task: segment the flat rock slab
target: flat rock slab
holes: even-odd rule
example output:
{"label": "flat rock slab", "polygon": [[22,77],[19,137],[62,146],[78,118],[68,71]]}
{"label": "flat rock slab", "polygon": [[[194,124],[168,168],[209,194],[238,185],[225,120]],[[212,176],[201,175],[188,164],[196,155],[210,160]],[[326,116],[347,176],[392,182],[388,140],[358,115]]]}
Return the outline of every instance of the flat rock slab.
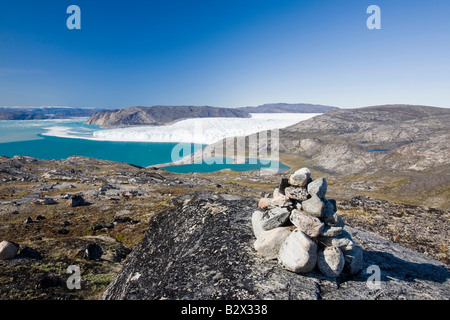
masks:
{"label": "flat rock slab", "polygon": [[290,212],[288,208],[282,207],[275,207],[270,210],[264,212],[262,219],[262,223],[261,224],[263,229],[267,231],[283,225],[289,220]]}
{"label": "flat rock slab", "polygon": [[[301,275],[283,269],[273,261],[267,261],[252,247],[255,240],[252,229],[251,218],[258,202],[254,199],[228,200],[205,192],[188,203],[186,195],[180,202],[185,204],[178,208],[156,214],[150,221],[148,231],[143,240],[128,257],[122,269],[104,293],[101,299],[195,299],[225,299],[229,300],[254,299],[410,299],[450,299],[450,272],[448,266],[411,250],[404,248],[371,234],[347,227],[344,228],[362,248],[364,257],[362,271],[352,276],[341,276],[335,281],[325,277],[317,270]],[[380,269],[380,289],[371,289],[365,284],[372,274],[367,274],[367,268],[372,265],[377,265]]]}
{"label": "flat rock slab", "polygon": [[[450,296],[450,267],[446,264],[409,249],[396,244],[370,233],[346,226],[344,230],[348,232],[356,243],[363,248],[363,270],[356,275],[346,279],[342,279],[338,290],[327,290],[326,299],[374,299],[397,300],[401,299],[412,300],[419,300],[431,299],[448,300]],[[372,290],[367,287],[366,282],[373,273],[367,270],[371,266],[378,266],[380,270],[380,289]]]}

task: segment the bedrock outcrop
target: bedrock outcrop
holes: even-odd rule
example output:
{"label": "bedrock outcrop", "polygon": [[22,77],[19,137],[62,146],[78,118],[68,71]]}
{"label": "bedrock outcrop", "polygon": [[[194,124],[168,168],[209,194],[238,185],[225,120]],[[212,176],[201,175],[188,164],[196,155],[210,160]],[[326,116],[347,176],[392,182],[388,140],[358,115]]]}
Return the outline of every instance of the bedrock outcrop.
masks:
{"label": "bedrock outcrop", "polygon": [[[252,223],[252,216],[259,199],[234,197],[199,191],[172,200],[177,208],[156,214],[150,221],[148,230],[143,240],[129,256],[121,270],[103,294],[102,299],[279,299],[450,299],[450,272],[447,265],[369,233],[345,226],[344,231],[350,235],[363,252],[362,268],[356,273],[343,273],[337,278],[326,277],[316,266],[312,271],[299,274],[280,268],[276,260],[267,260],[253,248],[255,238]],[[328,251],[324,257],[335,270],[342,268],[342,257]],[[380,269],[379,288],[368,285],[373,277],[373,265]],[[351,250],[344,252],[351,259],[358,259],[360,253]],[[260,228],[257,232],[268,232]],[[331,273],[336,271],[326,269]]]}

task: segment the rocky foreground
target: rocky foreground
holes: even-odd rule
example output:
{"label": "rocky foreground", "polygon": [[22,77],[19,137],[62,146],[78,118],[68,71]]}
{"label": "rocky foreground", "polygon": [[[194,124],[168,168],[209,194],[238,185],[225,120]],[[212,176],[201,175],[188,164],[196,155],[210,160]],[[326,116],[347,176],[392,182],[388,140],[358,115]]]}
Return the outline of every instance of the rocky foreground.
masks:
{"label": "rocky foreground", "polygon": [[[0,157],[0,248],[9,247],[0,263],[0,299],[143,299],[190,298],[213,299],[217,298],[334,299],[356,298],[371,299],[449,299],[448,234],[449,211],[430,208],[403,205],[361,196],[341,199],[331,183],[328,187],[328,194],[337,200],[338,214],[345,219],[346,225],[344,229],[363,250],[364,262],[359,273],[330,279],[316,270],[300,275],[280,268],[276,261],[266,259],[252,247],[256,239],[253,233],[251,219],[260,198],[272,198],[274,186],[290,175],[259,176],[258,171],[238,173],[227,170],[215,173],[176,174],[160,169],[139,167],[127,164],[72,156],[64,160],[43,160],[26,157]],[[81,268],[81,290],[68,290],[66,283],[68,277],[67,268],[74,265]],[[378,265],[381,271],[381,288],[366,287],[370,265]]]}
{"label": "rocky foreground", "polygon": [[[251,217],[258,200],[235,196],[215,195],[206,191],[177,198],[178,208],[158,214],[150,221],[149,228],[143,240],[130,255],[122,269],[103,295],[102,299],[226,299],[230,300],[249,299],[429,299],[448,299],[450,295],[450,272],[447,265],[426,257],[413,251],[391,243],[371,234],[349,227],[344,228],[363,248],[364,259],[362,271],[355,275],[343,277],[336,281],[315,270],[301,275],[280,268],[275,260],[267,260],[253,249],[254,236],[251,224]],[[371,265],[379,266],[381,271],[379,288],[366,285],[372,272],[366,273]]]}

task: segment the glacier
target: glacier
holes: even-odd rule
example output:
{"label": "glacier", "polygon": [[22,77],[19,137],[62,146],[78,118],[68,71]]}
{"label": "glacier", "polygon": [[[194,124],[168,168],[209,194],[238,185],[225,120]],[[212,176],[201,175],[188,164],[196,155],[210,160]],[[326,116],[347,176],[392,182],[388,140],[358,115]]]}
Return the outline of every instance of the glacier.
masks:
{"label": "glacier", "polygon": [[82,130],[72,127],[58,126],[48,127],[43,135],[70,138],[77,138],[102,141],[157,142],[191,143],[210,144],[225,138],[249,135],[258,132],[266,130],[281,129],[311,118],[321,114],[322,113],[253,113],[250,118],[199,118],[183,120],[169,125],[157,126],[143,126],[109,129],[94,129],[87,131],[85,126]]}

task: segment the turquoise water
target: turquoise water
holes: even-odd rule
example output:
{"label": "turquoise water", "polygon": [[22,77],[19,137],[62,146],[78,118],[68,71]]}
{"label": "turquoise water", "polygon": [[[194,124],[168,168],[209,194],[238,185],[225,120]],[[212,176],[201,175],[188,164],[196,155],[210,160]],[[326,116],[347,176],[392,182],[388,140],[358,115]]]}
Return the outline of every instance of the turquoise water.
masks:
{"label": "turquoise water", "polygon": [[42,136],[40,140],[35,140],[0,143],[0,154],[10,157],[15,155],[28,156],[44,159],[64,159],[74,155],[129,163],[142,166],[147,166],[171,161],[171,150],[177,144],[173,143],[147,143],[125,142],[98,141],[79,139]]}
{"label": "turquoise water", "polygon": [[0,120],[0,143],[24,141],[46,139],[41,135],[49,131],[45,128],[56,127],[60,127],[62,126],[71,129],[80,137],[90,137],[95,130],[100,130],[100,127],[95,125],[88,125],[82,124],[89,118],[78,118],[74,119],[52,120]]}
{"label": "turquoise water", "polygon": [[[145,167],[152,165],[171,162],[171,156],[172,150],[178,143],[131,142],[101,141],[76,138],[68,138],[43,135],[49,127],[61,126],[72,129],[77,136],[89,138],[95,130],[102,130],[97,126],[83,125],[84,118],[79,120],[51,121],[0,121],[0,155],[11,157],[16,155],[25,156],[30,156],[43,159],[64,159],[74,155],[134,164]],[[230,169],[236,171],[258,170],[262,168],[278,167],[282,171],[290,168],[276,161],[266,164],[259,161],[255,164],[250,164],[248,160],[245,164],[227,164],[224,160],[222,164],[196,164],[164,168],[170,171],[182,173],[193,172],[212,172],[224,169]],[[184,144],[189,151],[202,145]],[[184,153],[179,156],[187,156]]]}
{"label": "turquoise water", "polygon": [[272,161],[268,164],[258,160],[254,163],[250,163],[248,159],[246,160],[245,164],[226,164],[226,159],[223,159],[222,164],[204,164],[206,163],[198,164],[184,165],[180,166],[170,167],[166,167],[165,169],[170,171],[179,173],[196,172],[213,172],[218,171],[224,169],[229,169],[240,172],[245,171],[258,169],[256,170],[265,169],[273,169],[282,172],[290,169],[291,168],[277,161]]}

